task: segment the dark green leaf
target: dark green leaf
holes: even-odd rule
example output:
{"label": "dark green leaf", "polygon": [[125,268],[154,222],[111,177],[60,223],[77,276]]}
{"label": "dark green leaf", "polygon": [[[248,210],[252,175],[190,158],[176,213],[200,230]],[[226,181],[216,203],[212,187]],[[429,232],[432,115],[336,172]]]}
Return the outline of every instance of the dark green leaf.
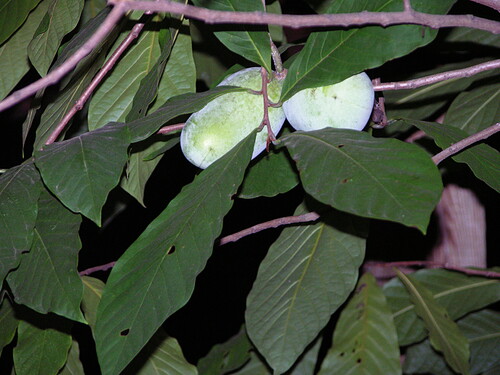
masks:
{"label": "dark green leaf", "polygon": [[[357,29],[326,31],[312,33],[309,37],[306,44],[290,67],[283,87],[281,101],[287,100],[298,91],[306,88],[330,85],[341,81],[359,72],[382,65],[386,61],[405,55],[417,48],[429,44],[435,37],[438,31],[416,25],[400,25],[391,27],[367,26]],[[330,13],[350,13],[364,11],[384,12],[399,11],[403,10],[403,2],[399,0],[374,0],[368,1],[347,0],[332,2],[325,12]],[[429,13],[442,14],[448,11],[455,0],[423,0],[411,3],[416,10]]]}
{"label": "dark green leaf", "polygon": [[106,0],[86,0],[84,6],[82,13],[81,20],[81,24],[84,25],[90,20],[97,16],[106,6],[107,3]]}
{"label": "dark green leaf", "polygon": [[[216,31],[215,35],[227,48],[260,66],[265,67],[268,72],[271,72],[271,52],[269,35],[267,31],[267,27],[260,27],[241,25],[232,25],[230,31]],[[195,5],[221,11],[234,11],[253,12],[258,11],[263,12],[265,10],[261,1],[249,0],[193,0]]]}
{"label": "dark green leaf", "polygon": [[150,153],[145,156],[144,160],[148,161],[159,157],[174,147],[178,144],[180,140],[179,138],[179,134],[172,134],[171,136],[162,142],[162,147],[159,148]]}
{"label": "dark green leaf", "polygon": [[9,344],[13,339],[17,329],[19,322],[16,316],[12,305],[8,298],[6,298],[0,302],[0,354],[5,346]]}
{"label": "dark green leaf", "polygon": [[35,33],[35,35],[28,48],[29,59],[40,75],[45,76],[57,52],[63,37],[77,26],[84,4],[84,0],[52,0],[49,6],[46,14]]}
{"label": "dark green leaf", "polygon": [[233,204],[232,197],[238,189],[253,150],[255,131],[232,150],[208,168],[202,172],[174,198],[163,212],[155,219],[117,262],[110,275],[101,301],[99,305],[95,335],[98,355],[103,375],[118,374],[135,356],[164,321],[169,316],[185,304],[192,294],[196,277],[203,269],[212,251],[213,242],[221,232],[223,218]]}
{"label": "dark green leaf", "polygon": [[[364,258],[365,240],[360,236],[366,224],[363,220],[340,212],[336,212],[321,217],[321,222],[310,225],[303,225],[284,229],[277,241],[272,245],[260,266],[256,280],[247,299],[246,322],[249,336],[256,347],[276,373],[282,373],[290,368],[307,346],[327,323],[331,315],[346,299],[356,284],[359,268]],[[305,209],[300,207],[295,214],[304,213]]]}
{"label": "dark green leaf", "polygon": [[396,330],[391,312],[387,305],[385,296],[377,285],[375,278],[370,273],[366,273],[360,279],[355,293],[341,313],[334,332],[333,345],[327,354],[318,375],[346,374],[361,375],[367,374],[376,375],[402,374]]}
{"label": "dark green leaf", "polygon": [[228,373],[242,367],[250,358],[250,351],[252,346],[243,327],[239,332],[224,343],[215,345],[206,356],[200,359],[197,365],[198,371],[200,375],[219,375]]}
{"label": "dark green leaf", "polygon": [[282,138],[297,166],[304,189],[316,199],[335,208],[361,216],[394,221],[416,227],[425,233],[431,215],[440,198],[442,183],[438,170],[428,155],[417,146],[393,139],[375,138],[366,133],[352,130],[327,128],[318,131],[306,132],[296,132]]}
{"label": "dark green leaf", "polygon": [[65,207],[45,190],[40,196],[32,246],[30,252],[22,255],[20,267],[6,277],[17,303],[23,304],[38,312],[43,313],[53,312],[76,321],[85,322],[80,307],[83,291],[83,287],[77,271],[78,253],[81,245],[78,234],[81,221],[81,217],[68,211]]}
{"label": "dark green leaf", "polygon": [[19,265],[21,253],[29,251],[31,247],[33,236],[33,231],[38,211],[38,199],[43,186],[40,180],[40,176],[32,161],[10,169],[0,176],[0,216],[2,219],[0,222],[0,283],[3,281],[9,271],[15,268]]}
{"label": "dark green leaf", "polygon": [[432,292],[422,285],[417,281],[397,270],[395,271],[409,292],[416,313],[423,321],[429,333],[430,342],[435,349],[443,353],[446,361],[454,371],[464,375],[469,375],[469,343],[455,322],[450,318],[446,309],[439,304],[434,298]]}
{"label": "dark green leaf", "polygon": [[[448,311],[449,315],[452,319],[457,319],[472,311],[482,308],[500,300],[500,282],[496,280],[468,276],[460,273],[436,269],[417,271],[411,276],[432,292],[435,300]],[[422,321],[417,317],[407,291],[396,277],[384,286],[384,291],[393,314],[397,329],[400,346],[408,345],[422,340],[427,335]]]}
{"label": "dark green leaf", "polygon": [[[498,192],[500,192],[500,153],[493,148],[485,144],[479,143],[468,148],[453,156],[452,159],[458,162],[466,163],[472,171],[476,177],[480,179]],[[409,120],[402,120],[402,122],[415,126],[423,131],[429,136],[433,138],[435,142],[440,148],[444,149],[461,140],[469,136],[467,132],[453,126],[442,124]]]}
{"label": "dark green leaf", "polygon": [[40,170],[43,180],[50,190],[72,211],[81,213],[94,221],[97,225],[101,225],[101,210],[111,189],[115,187],[118,183],[128,156],[127,149],[130,143],[128,128],[122,124],[115,124],[111,123],[99,130],[87,133],[71,139],[46,146],[43,150],[35,152],[36,165]]}
{"label": "dark green leaf", "polygon": [[[500,323],[500,316],[498,312],[486,310],[470,314],[457,322],[461,330],[467,338],[469,342],[471,355],[471,374],[476,375],[495,368],[500,365],[500,335],[499,331]],[[441,356],[432,349],[428,339],[418,344],[409,347],[406,352],[405,365],[405,372],[410,373],[430,373],[434,375],[453,375],[453,373]]]}
{"label": "dark green leaf", "polygon": [[255,198],[263,196],[268,197],[272,197],[287,192],[299,184],[299,178],[290,157],[284,149],[278,149],[270,152],[259,158],[255,164],[251,166],[248,171],[238,196],[246,199]]}
{"label": "dark green leaf", "polygon": [[62,368],[67,359],[68,352],[72,342],[71,335],[68,334],[69,328],[68,321],[61,321],[61,319],[53,315],[43,315],[33,314],[36,323],[22,320],[19,323],[17,344],[13,351],[14,365],[16,371],[16,375],[54,375]]}
{"label": "dark green leaf", "polygon": [[252,351],[250,354],[250,360],[240,369],[235,372],[232,372],[231,375],[269,375],[273,374],[273,373],[259,356]]}
{"label": "dark green leaf", "polygon": [[18,27],[22,25],[28,16],[29,13],[41,0],[3,0],[0,6],[0,25],[2,25],[0,29],[0,45],[13,34]]}
{"label": "dark green leaf", "polygon": [[457,127],[463,130],[468,134],[471,135],[480,131],[500,120],[500,83],[477,87],[470,91],[461,93],[452,103],[446,114],[445,120],[445,124]]}
{"label": "dark green leaf", "polygon": [[85,375],[83,365],[80,359],[80,352],[79,345],[77,341],[73,339],[71,347],[68,353],[67,361],[65,365],[57,375]]}

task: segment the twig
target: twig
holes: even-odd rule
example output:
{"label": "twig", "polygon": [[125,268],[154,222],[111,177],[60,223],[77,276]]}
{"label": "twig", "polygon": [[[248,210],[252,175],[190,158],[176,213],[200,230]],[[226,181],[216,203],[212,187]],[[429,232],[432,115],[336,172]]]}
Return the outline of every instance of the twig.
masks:
{"label": "twig", "polygon": [[116,263],[116,261],[115,261],[102,265],[89,268],[80,272],[79,273],[80,276],[84,276],[89,275],[96,272],[101,271],[105,271],[112,268]]}
{"label": "twig", "polygon": [[488,31],[496,34],[500,33],[500,23],[495,21],[469,15],[437,15],[405,10],[401,12],[362,12],[356,13],[334,14],[297,15],[283,14],[275,14],[260,12],[234,12],[213,10],[164,0],[155,2],[135,0],[130,1],[116,0],[109,0],[109,4],[119,4],[126,3],[129,9],[146,10],[157,12],[166,12],[185,15],[186,17],[200,20],[210,24],[223,24],[227,23],[264,25],[269,24],[285,26],[292,28],[313,27],[319,27],[377,25],[387,26],[401,24],[417,24],[433,28],[466,27]]}
{"label": "twig", "polygon": [[483,140],[500,131],[500,123],[497,123],[481,131],[461,140],[445,149],[436,155],[432,158],[433,162],[437,165],[445,159],[459,152],[469,146],[479,141]]}
{"label": "twig", "polygon": [[81,96],[74,105],[63,118],[46,141],[45,145],[49,145],[55,141],[76,113],[81,110],[94,91],[101,82],[132,43],[139,35],[145,24],[143,23],[136,23],[127,37],[120,44],[93,79],[89,86],[84,91]]}
{"label": "twig", "polygon": [[447,80],[468,77],[472,76],[484,71],[500,68],[500,59],[497,59],[472,66],[467,68],[444,72],[429,76],[406,81],[397,82],[381,83],[374,84],[374,91],[380,91],[395,90],[412,89],[428,85]]}
{"label": "twig", "polygon": [[438,268],[460,272],[469,275],[479,276],[491,278],[500,278],[500,273],[492,271],[484,270],[480,270],[462,267],[452,266],[431,261],[400,261],[398,262],[370,262],[370,266],[389,268],[396,267],[419,267]]}
{"label": "twig", "polygon": [[165,126],[159,129],[157,133],[158,134],[168,134],[175,131],[180,130],[185,126],[185,123],[179,123],[177,124],[176,124]]}
{"label": "twig", "polygon": [[40,90],[56,83],[69,72],[76,67],[79,61],[89,54],[101,41],[105,39],[122,17],[129,9],[126,3],[122,2],[118,2],[97,30],[77,51],[62,64],[44,77],[25,87],[15,92],[0,102],[0,112],[1,112],[27,98],[31,96]]}

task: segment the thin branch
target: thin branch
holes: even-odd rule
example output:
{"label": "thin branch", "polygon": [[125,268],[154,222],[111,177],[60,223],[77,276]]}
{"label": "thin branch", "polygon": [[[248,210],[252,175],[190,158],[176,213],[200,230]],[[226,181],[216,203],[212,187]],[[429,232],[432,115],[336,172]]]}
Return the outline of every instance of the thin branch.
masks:
{"label": "thin branch", "polygon": [[116,261],[115,261],[102,265],[89,268],[80,272],[79,273],[80,276],[84,276],[89,275],[96,272],[101,271],[105,271],[109,269],[113,268],[116,263]]}
{"label": "thin branch", "polygon": [[365,11],[357,13],[300,15],[278,14],[259,12],[234,12],[213,10],[164,0],[155,2],[135,0],[109,0],[109,4],[126,4],[128,9],[143,10],[149,10],[155,12],[165,12],[177,14],[183,14],[188,18],[200,20],[210,24],[247,24],[262,25],[269,24],[285,26],[292,28],[313,27],[339,27],[373,25],[385,26],[403,24],[415,24],[427,26],[433,28],[466,27],[488,31],[496,34],[500,33],[500,23],[471,15],[437,15],[405,10],[401,12],[371,12]]}
{"label": "thin branch", "polygon": [[311,212],[306,214],[294,216],[289,216],[275,219],[255,225],[251,227],[230,235],[221,238],[218,243],[219,246],[232,242],[235,242],[242,238],[252,234],[254,234],[267,229],[280,227],[285,225],[305,223],[315,221],[319,218],[319,214],[315,212]]}
{"label": "thin branch", "polygon": [[493,125],[456,143],[445,149],[436,155],[432,158],[433,162],[437,165],[445,159],[461,151],[467,147],[479,141],[483,140],[500,131],[500,122]]}
{"label": "thin branch", "polygon": [[374,91],[380,91],[395,90],[412,89],[436,83],[447,80],[461,78],[470,77],[484,71],[500,68],[500,59],[497,59],[466,68],[444,72],[429,76],[406,81],[374,84]]}
{"label": "thin branch", "polygon": [[480,270],[463,267],[451,266],[431,261],[401,261],[399,262],[386,262],[388,263],[380,262],[372,262],[375,266],[388,267],[418,267],[437,268],[460,272],[469,275],[486,277],[491,278],[500,278],[500,273],[492,271],[486,270]]}
{"label": "thin branch", "polygon": [[49,145],[55,141],[76,113],[81,110],[94,91],[109,72],[132,43],[139,35],[145,24],[143,23],[136,23],[129,34],[120,44],[103,66],[86,89],[84,91],[81,96],[56,127],[47,140],[45,145]]}
{"label": "thin branch", "polygon": [[497,11],[500,11],[500,4],[498,0],[469,0],[480,4],[491,8]]}
{"label": "thin branch", "polygon": [[126,3],[117,3],[106,18],[101,25],[91,37],[70,57],[62,64],[44,77],[25,87],[15,92],[0,102],[0,112],[1,112],[27,98],[33,95],[40,90],[56,83],[69,72],[76,67],[76,65],[107,37],[112,30],[122,17],[129,9]]}
{"label": "thin branch", "polygon": [[168,125],[163,127],[158,130],[157,134],[168,134],[175,131],[180,130],[185,126],[185,123],[177,123],[179,124]]}

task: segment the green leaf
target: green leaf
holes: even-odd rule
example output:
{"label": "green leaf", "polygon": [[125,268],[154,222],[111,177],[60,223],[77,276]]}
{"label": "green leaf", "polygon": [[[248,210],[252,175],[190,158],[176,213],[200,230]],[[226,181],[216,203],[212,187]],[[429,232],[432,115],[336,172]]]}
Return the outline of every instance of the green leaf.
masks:
{"label": "green leaf", "polygon": [[306,350],[299,358],[289,372],[287,372],[287,375],[314,375],[317,362],[318,362],[320,348],[321,348],[322,341],[319,336]]}
{"label": "green leaf", "polygon": [[219,375],[228,373],[240,368],[250,360],[250,352],[252,346],[243,327],[239,332],[224,343],[213,346],[207,355],[199,360],[197,367],[200,375]]}
{"label": "green leaf", "polygon": [[[0,47],[0,100],[4,98],[18,83],[25,74],[29,71],[30,67],[28,59],[28,46],[32,39],[37,27],[47,10],[48,2],[44,1],[33,12],[29,14],[27,21],[19,28],[15,34]],[[3,31],[5,25],[0,22]],[[22,1],[16,0],[20,3]]]}
{"label": "green leaf", "polygon": [[257,162],[249,168],[238,197],[246,199],[261,197],[273,197],[279,194],[287,192],[299,184],[299,178],[290,158],[285,149],[273,150],[257,160]]}
{"label": "green leaf", "polygon": [[450,319],[447,311],[434,298],[432,292],[415,280],[396,269],[396,273],[409,292],[411,301],[414,305],[415,311],[423,321],[429,333],[430,342],[435,349],[443,353],[446,361],[454,371],[464,375],[469,374],[469,345],[467,340],[454,321]]}
{"label": "green leaf", "polygon": [[264,362],[257,354],[252,351],[250,354],[250,359],[241,369],[231,373],[231,375],[272,375],[272,372]]}
{"label": "green leaf", "polygon": [[95,17],[105,8],[107,3],[106,0],[86,0],[84,6],[81,17],[81,24],[85,25],[86,23]]}
{"label": "green leaf", "polygon": [[43,313],[53,312],[76,321],[85,322],[80,307],[83,291],[83,287],[79,276],[77,272],[78,252],[81,246],[78,234],[81,221],[81,217],[68,211],[65,207],[45,190],[40,196],[38,207],[38,215],[35,226],[33,242],[30,252],[22,255],[20,267],[6,277],[17,303],[23,304],[38,312]]}
{"label": "green leaf", "polygon": [[82,302],[82,309],[86,320],[93,331],[95,330],[96,319],[97,313],[97,309],[100,302],[105,285],[101,280],[92,277],[86,276],[82,276],[82,281],[84,286]]}
{"label": "green leaf", "polygon": [[457,127],[463,130],[470,135],[480,131],[500,120],[500,107],[498,104],[500,101],[500,83],[477,87],[470,91],[461,93],[452,103],[446,114],[445,120],[445,124]]}
{"label": "green leaf", "polygon": [[352,130],[327,128],[318,131],[293,133],[281,139],[287,147],[292,157],[296,162],[304,189],[316,199],[335,208],[364,217],[381,219],[399,222],[408,226],[414,226],[425,233],[431,214],[439,200],[442,188],[441,178],[438,170],[425,151],[414,145],[394,139],[375,138],[366,133]]}
{"label": "green leaf", "polygon": [[[460,273],[436,269],[418,271],[412,274],[412,278],[416,280],[432,292],[435,300],[448,311],[449,315],[452,319],[457,319],[472,311],[485,307],[500,300],[500,282],[496,280],[468,276]],[[393,314],[397,329],[400,346],[405,346],[420,341],[426,337],[425,327],[416,314],[408,293],[406,289],[396,277],[385,285],[383,290]]]}
{"label": "green leaf", "polygon": [[[279,25],[268,25],[269,31],[271,37],[274,42],[284,43],[286,39],[285,34],[283,30],[283,27]],[[270,4],[266,4],[266,11],[267,13],[276,14],[282,14],[282,12],[281,5],[279,1],[276,1]]]}
{"label": "green leaf", "polygon": [[169,375],[198,375],[197,369],[185,359],[178,341],[174,338],[168,336],[160,329],[153,337],[147,345],[141,352],[138,357],[142,361],[137,361],[142,366],[135,366],[133,365],[124,372],[124,375],[156,375],[160,374]]}
{"label": "green leaf", "polygon": [[3,25],[0,29],[0,45],[13,34],[18,27],[22,25],[28,16],[29,13],[41,0],[3,0],[0,6],[0,25]]}
{"label": "green leaf", "polygon": [[[64,81],[61,85],[63,90],[52,102],[48,104],[41,117],[40,124],[37,129],[34,149],[41,149],[50,135],[55,129],[63,118],[72,107],[92,80],[96,72],[100,69],[105,57],[104,51],[106,51],[109,44],[116,32],[111,32],[111,35],[95,48],[91,53],[81,60],[73,72],[68,75],[68,82]],[[106,9],[88,23],[68,42],[58,58],[53,65],[51,70],[59,66],[71,56],[96,30],[101,24],[110,10]]]}
{"label": "green leaf", "polygon": [[15,312],[11,303],[7,297],[0,303],[0,354],[5,346],[9,344],[13,339],[15,334],[18,327],[19,321],[15,314]]}
{"label": "green leaf", "polygon": [[[267,31],[267,27],[260,27],[241,25],[231,25],[231,31],[215,31],[214,34],[227,48],[260,66],[265,67],[268,72],[271,72],[271,52],[269,35]],[[253,12],[257,11],[264,12],[265,10],[261,1],[249,0],[193,0],[193,3],[197,6],[223,11],[230,11]]]}
{"label": "green leaf", "polygon": [[55,143],[47,146],[42,150],[35,152],[35,162],[41,173],[44,182],[47,186],[62,202],[66,206],[73,211],[81,213],[100,226],[101,222],[101,210],[111,189],[118,184],[122,171],[127,159],[127,149],[130,143],[128,128],[120,124],[111,124],[105,127],[65,141]]}
{"label": "green leaf", "polygon": [[146,229],[117,262],[110,275],[99,307],[95,335],[97,351],[103,375],[118,374],[134,357],[164,321],[188,301],[193,291],[196,277],[203,269],[212,251],[213,242],[220,234],[222,227],[222,219],[232,206],[232,198],[241,182],[253,150],[255,131],[228,153],[201,173],[174,198],[167,207]]}
{"label": "green leaf", "polygon": [[318,375],[351,374],[389,375],[402,373],[400,361],[400,356],[396,330],[391,312],[387,305],[385,296],[379,288],[375,279],[370,273],[366,273],[360,279],[355,293],[341,313],[334,332],[333,345],[327,354]]}
{"label": "green leaf", "polygon": [[[299,91],[307,88],[324,86],[334,84],[362,71],[379,66],[387,61],[407,54],[417,48],[428,44],[435,38],[437,31],[417,25],[399,25],[390,27],[366,26],[356,29],[315,32],[310,35],[305,46],[290,67],[282,90],[281,101],[285,101]],[[399,0],[374,0],[368,1],[347,0],[332,2],[326,13],[349,13],[365,11],[384,12],[403,11],[403,2]],[[413,1],[412,6],[418,11],[437,14],[445,14],[456,0],[422,0],[417,3]]]}
{"label": "green leaf", "polygon": [[52,375],[57,373],[64,365],[72,342],[71,335],[67,334],[69,330],[68,321],[62,321],[54,316],[33,314],[35,317],[36,324],[23,320],[19,321],[17,346],[14,349],[13,353],[15,370],[17,375]]}
{"label": "green leaf", "polygon": [[[302,225],[284,229],[277,241],[271,246],[259,269],[256,280],[247,298],[247,307],[245,316],[248,335],[256,347],[276,373],[282,373],[290,368],[307,346],[327,323],[331,315],[346,299],[356,284],[359,267],[364,259],[365,239],[361,237],[365,230],[366,221],[338,212],[321,217],[321,222],[310,225]],[[305,208],[298,208],[296,215],[305,212]]]}
{"label": "green leaf", "polygon": [[246,91],[246,88],[226,86],[220,86],[210,90],[199,93],[189,93],[172,97],[162,106],[157,110],[145,117],[131,122],[127,124],[131,132],[132,142],[138,142],[147,138],[158,131],[162,125],[175,118],[182,115],[192,113],[200,110],[211,101],[224,94],[233,92]]}
{"label": "green leaf", "polygon": [[38,210],[38,200],[43,186],[41,182],[39,173],[32,162],[28,162],[18,166],[14,167],[8,170],[0,176],[0,216],[2,219],[0,222],[0,284],[4,279],[9,271],[15,268],[19,265],[21,254],[30,250],[33,237],[33,230],[37,216]]}
{"label": "green leaf", "polygon": [[[476,177],[480,179],[496,191],[500,193],[500,153],[493,148],[483,143],[479,143],[467,148],[459,153],[451,157],[456,162],[466,163],[472,171]],[[409,120],[402,120],[402,122],[415,126],[434,139],[435,142],[442,150],[461,140],[468,137],[468,133],[454,126],[442,124]]]}
{"label": "green leaf", "polygon": [[83,365],[80,359],[80,352],[79,345],[77,341],[73,339],[68,355],[66,363],[58,374],[59,375],[85,375],[84,368],[83,370]]}
{"label": "green leaf", "polygon": [[[125,121],[127,115],[131,109],[134,98],[140,87],[141,81],[153,68],[160,55],[160,47],[158,41],[158,31],[143,30],[139,38],[128,50],[121,58],[112,71],[102,83],[94,94],[90,103],[88,116],[89,128],[91,130],[100,128],[112,121]],[[126,31],[120,36],[111,49],[108,58],[125,38],[130,31]]]}
{"label": "green leaf", "polygon": [[[500,326],[500,315],[497,311],[483,310],[471,314],[460,320],[457,323],[461,330],[467,338],[469,342],[471,355],[470,365],[471,369],[470,373],[473,375],[479,374],[492,369],[500,365],[500,334],[498,329]],[[410,373],[430,373],[436,375],[454,375],[441,356],[432,349],[428,339],[418,344],[409,347],[406,352],[405,365],[405,372]]]}
{"label": "green leaf", "polygon": [[35,68],[41,76],[45,76],[53,60],[57,53],[63,37],[75,28],[78,24],[84,3],[84,0],[51,0],[48,10],[35,33],[35,35],[28,48],[29,59]]}

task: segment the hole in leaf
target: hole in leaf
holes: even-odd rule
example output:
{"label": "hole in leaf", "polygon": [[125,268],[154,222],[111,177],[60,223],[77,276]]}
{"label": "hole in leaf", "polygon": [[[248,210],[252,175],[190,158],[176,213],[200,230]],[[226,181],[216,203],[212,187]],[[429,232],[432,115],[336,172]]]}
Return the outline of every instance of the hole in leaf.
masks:
{"label": "hole in leaf", "polygon": [[361,357],[360,359],[359,357],[356,362],[359,363],[363,362],[362,361]]}
{"label": "hole in leaf", "polygon": [[353,348],[352,351],[352,353],[355,353],[356,352],[356,348]]}
{"label": "hole in leaf", "polygon": [[344,144],[341,144],[337,145],[337,148],[341,148],[344,147]]}
{"label": "hole in leaf", "polygon": [[130,329],[126,329],[120,332],[121,337],[122,336],[127,336],[129,333]]}
{"label": "hole in leaf", "polygon": [[341,352],[340,355],[342,357],[346,354],[343,352]]}
{"label": "hole in leaf", "polygon": [[174,253],[175,251],[175,246],[173,246],[169,248],[167,252],[167,255],[170,255]]}
{"label": "hole in leaf", "polygon": [[342,182],[343,184],[349,182],[349,179],[345,178],[346,179],[341,180],[341,184]]}

